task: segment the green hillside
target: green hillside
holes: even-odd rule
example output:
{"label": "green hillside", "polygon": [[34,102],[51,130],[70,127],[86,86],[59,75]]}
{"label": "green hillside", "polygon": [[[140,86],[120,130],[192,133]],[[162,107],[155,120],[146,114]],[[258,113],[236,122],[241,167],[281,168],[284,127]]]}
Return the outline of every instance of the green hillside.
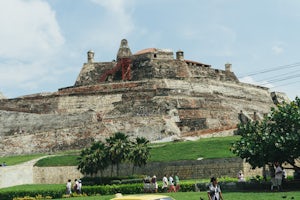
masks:
{"label": "green hillside", "polygon": [[[195,160],[199,158],[222,158],[235,157],[230,150],[231,143],[239,138],[238,136],[230,136],[228,137],[221,137],[200,139],[195,141],[170,142],[162,143],[156,143],[150,145],[151,149],[150,152],[151,156],[149,162],[155,162],[183,160]],[[77,165],[77,159],[79,154],[79,150],[78,152],[73,152],[73,154],[52,156],[39,160],[36,164],[36,166],[72,166]]]}

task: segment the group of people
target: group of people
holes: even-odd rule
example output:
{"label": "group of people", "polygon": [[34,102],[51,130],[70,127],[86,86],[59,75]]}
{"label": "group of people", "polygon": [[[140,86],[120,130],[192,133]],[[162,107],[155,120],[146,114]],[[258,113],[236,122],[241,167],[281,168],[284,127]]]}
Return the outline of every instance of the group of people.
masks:
{"label": "group of people", "polygon": [[[174,179],[172,173],[168,178],[166,173],[162,180],[162,191],[165,192],[176,192],[180,190],[180,186],[178,174],[176,173],[174,177]],[[219,187],[217,178],[213,177],[212,176],[211,181],[208,187],[208,196],[209,200],[224,200],[222,194],[220,186]],[[154,175],[152,178],[148,177],[147,176],[144,180],[144,192],[149,192],[149,191],[153,192],[157,192],[158,187],[157,180],[156,176]]]}
{"label": "group of people", "polygon": [[[175,192],[179,191],[180,187],[178,174],[176,173],[173,179],[173,175],[170,175],[168,179],[167,176],[167,174],[165,174],[162,180],[162,187],[161,187],[163,192]],[[144,180],[144,192],[147,193],[149,192],[156,193],[158,192],[158,187],[157,178],[155,175],[152,177],[147,176]]]}
{"label": "group of people", "polygon": [[147,176],[144,180],[144,192],[146,193],[150,192],[152,193],[156,193],[158,189],[157,179],[155,175],[153,177]]}
{"label": "group of people", "polygon": [[[269,170],[271,171],[271,190],[273,190],[275,186],[276,188],[277,186],[277,190],[281,190],[282,181],[285,175],[285,172],[281,166],[279,162],[275,162],[274,165],[273,170]],[[176,173],[174,177],[174,179],[172,173],[167,179],[167,175],[166,173],[162,179],[162,191],[165,192],[176,192],[180,190],[180,186],[178,174]],[[224,200],[222,194],[221,189],[218,183],[218,179],[216,177],[212,177],[210,181],[210,183],[208,187],[208,192],[207,192],[209,200]],[[149,176],[144,179],[144,192],[151,192],[155,193],[159,191],[158,190],[157,177],[154,175],[153,177],[149,177]],[[75,179],[73,185],[72,184],[71,179],[69,179],[66,185],[66,194],[70,194],[73,192],[72,191],[78,194],[81,194],[81,190],[82,184],[80,178],[79,180]],[[237,177],[239,182],[241,182],[245,181],[242,171],[239,171],[239,172]]]}
{"label": "group of people", "polygon": [[[282,182],[286,177],[286,173],[284,169],[282,167],[279,162],[275,162],[274,165],[272,165],[270,169],[271,181],[271,190],[273,191],[275,187],[278,191],[282,190]],[[218,185],[218,181],[216,177],[212,177],[210,183],[208,187],[208,199],[211,200],[223,200],[223,198],[220,186]],[[238,182],[243,182],[245,181],[244,176],[242,171],[239,171],[237,178],[238,178]]]}
{"label": "group of people", "polygon": [[66,194],[68,195],[72,194],[72,190],[74,193],[81,194],[82,182],[80,179],[75,179],[73,185],[72,184],[71,179],[68,179],[66,186]]}
{"label": "group of people", "polygon": [[165,174],[162,180],[162,190],[165,192],[176,192],[180,190],[180,186],[178,174],[176,173],[174,177],[174,179],[172,173],[167,179],[167,174]]}
{"label": "group of people", "polygon": [[[210,181],[210,183],[208,187],[208,199],[211,200],[224,200],[222,194],[220,186],[218,183],[218,179],[216,177],[212,177]],[[238,173],[237,178],[238,178],[238,182],[245,182],[244,174],[243,173],[241,169]]]}

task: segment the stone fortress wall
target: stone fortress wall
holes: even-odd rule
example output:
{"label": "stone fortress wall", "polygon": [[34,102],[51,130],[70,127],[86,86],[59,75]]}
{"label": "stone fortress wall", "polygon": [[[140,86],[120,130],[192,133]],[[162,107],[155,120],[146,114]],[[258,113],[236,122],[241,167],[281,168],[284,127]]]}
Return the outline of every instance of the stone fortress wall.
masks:
{"label": "stone fortress wall", "polygon": [[115,62],[94,62],[94,52],[88,51],[88,61],[83,66],[74,86],[59,89],[57,92],[28,95],[12,99],[0,99],[0,140],[1,156],[6,155],[45,152],[52,152],[70,149],[80,149],[87,146],[94,141],[103,140],[116,132],[123,132],[131,137],[143,136],[152,141],[158,140],[172,136],[182,137],[187,136],[199,136],[221,131],[235,131],[242,110],[243,116],[251,121],[261,118],[274,104],[274,99],[279,100],[286,98],[284,94],[278,96],[275,92],[272,96],[267,88],[239,82],[232,70],[230,64],[225,64],[225,70],[214,69],[209,65],[193,61],[185,60],[183,51],[177,51],[175,60],[172,51],[153,48],[140,51],[135,54],[131,53],[126,40],[122,40]]}
{"label": "stone fortress wall", "polygon": [[[164,174],[173,174],[177,171],[181,179],[207,179],[211,176],[214,175],[218,177],[236,177],[237,171],[245,169],[246,175],[252,176],[252,174],[256,175],[261,172],[258,170],[248,170],[244,163],[239,159],[233,158],[235,159],[215,159],[209,160],[187,161],[178,161],[170,163],[150,163],[141,168],[136,168],[135,172],[138,174],[142,174],[151,176],[156,175],[160,181]],[[66,183],[68,179],[74,180],[76,178],[82,178],[84,175],[77,170],[77,166],[47,167],[35,167],[31,164],[23,164],[21,165],[0,167],[0,188],[8,187],[16,185],[27,184],[62,184]],[[120,176],[132,175],[132,166],[124,165],[124,164],[120,166]],[[110,174],[110,170],[108,170],[104,174]],[[117,175],[114,170],[114,175]]]}
{"label": "stone fortress wall", "polygon": [[[215,159],[188,161],[176,161],[168,163],[148,163],[145,167],[135,168],[135,173],[147,176],[151,176],[156,175],[159,181],[161,181],[164,174],[169,174],[167,175],[178,173],[180,179],[194,179],[195,183],[204,179],[208,179],[212,176],[221,177],[237,177],[237,173],[241,170],[244,172],[244,176],[248,178],[255,177],[258,175],[262,177],[263,173],[261,168],[252,169],[250,165],[237,158],[227,158],[225,159]],[[0,167],[0,188],[8,187],[25,184],[65,184],[69,178],[72,180],[84,177],[77,169],[77,166],[47,167],[34,167],[31,162],[14,166]],[[132,165],[121,164],[120,169],[120,175],[123,176],[132,175]],[[294,171],[286,169],[287,175],[292,176]],[[103,173],[109,175],[111,174],[109,168]],[[116,176],[116,171],[114,171],[112,175]]]}
{"label": "stone fortress wall", "polygon": [[[262,168],[252,169],[250,165],[239,158],[226,158],[222,159],[201,159],[193,161],[177,161],[166,163],[161,162],[149,163],[145,166],[140,168],[135,168],[135,174],[139,174],[147,176],[157,175],[158,180],[161,180],[164,174],[169,174],[167,175],[178,173],[181,179],[194,179],[195,183],[204,179],[208,179],[212,176],[221,177],[237,177],[237,173],[242,170],[246,178],[256,177],[258,175],[262,177],[263,173]],[[69,178],[72,180],[84,177],[77,168],[77,166],[46,167],[38,167],[34,166],[35,160],[18,165],[12,166],[0,167],[0,188],[8,187],[25,184],[65,184]],[[128,176],[132,175],[132,165],[122,164],[121,163],[119,172],[120,176]],[[293,173],[293,170],[286,169],[287,175],[292,177]],[[108,169],[103,172],[107,176],[111,175],[110,169]],[[116,172],[114,167],[113,176],[116,176]],[[267,169],[267,177],[269,175]]]}

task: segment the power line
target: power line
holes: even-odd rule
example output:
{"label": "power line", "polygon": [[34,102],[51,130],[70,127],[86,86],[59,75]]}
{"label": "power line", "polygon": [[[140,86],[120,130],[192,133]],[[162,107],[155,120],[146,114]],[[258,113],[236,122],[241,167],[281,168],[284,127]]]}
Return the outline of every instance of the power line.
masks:
{"label": "power line", "polygon": [[300,69],[298,70],[297,70],[289,72],[282,74],[276,75],[271,77],[270,79],[266,78],[258,80],[257,81],[257,82],[266,81],[273,80],[273,79],[278,77],[282,77],[286,75],[288,75],[292,73],[293,74],[300,71]]}
{"label": "power line", "polygon": [[291,64],[290,64],[278,66],[276,67],[264,70],[262,70],[250,73],[243,76],[239,76],[238,78],[243,78],[249,76],[254,76],[260,74],[262,74],[275,71],[286,69],[292,68],[300,66],[300,62],[295,63]]}
{"label": "power line", "polygon": [[277,78],[267,81],[267,83],[264,83],[260,85],[265,85],[271,83],[282,82],[280,81],[290,80],[291,79],[300,77],[300,74],[294,74],[289,76],[278,78]]}
{"label": "power line", "polygon": [[275,86],[269,87],[271,88],[275,88],[279,87],[293,84],[298,83],[300,83],[300,79],[299,81],[296,81],[288,83]]}

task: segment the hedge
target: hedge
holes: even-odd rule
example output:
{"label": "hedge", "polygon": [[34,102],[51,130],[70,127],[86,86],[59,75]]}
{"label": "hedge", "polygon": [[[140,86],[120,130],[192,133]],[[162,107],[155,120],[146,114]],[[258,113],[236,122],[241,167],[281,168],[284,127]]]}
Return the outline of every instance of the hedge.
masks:
{"label": "hedge", "polygon": [[[94,195],[110,195],[118,193],[127,194],[135,194],[144,193],[144,187],[143,183],[136,183],[132,184],[119,184],[109,185],[87,186],[83,186],[82,191],[85,195],[91,196]],[[22,190],[0,191],[0,200],[12,200],[17,197],[34,197],[39,196],[46,197],[43,199],[56,198],[60,198],[65,197],[65,187],[60,189],[40,189],[32,191]],[[249,191],[270,190],[270,182],[245,182],[241,183],[235,182],[219,182],[223,191],[227,192],[236,191]],[[180,184],[180,192],[203,191],[207,190],[208,183],[196,183],[192,181],[190,182],[184,182]],[[283,189],[288,190],[292,190],[299,189],[300,185],[300,181],[288,181],[283,184]],[[160,185],[157,192],[162,192]]]}

